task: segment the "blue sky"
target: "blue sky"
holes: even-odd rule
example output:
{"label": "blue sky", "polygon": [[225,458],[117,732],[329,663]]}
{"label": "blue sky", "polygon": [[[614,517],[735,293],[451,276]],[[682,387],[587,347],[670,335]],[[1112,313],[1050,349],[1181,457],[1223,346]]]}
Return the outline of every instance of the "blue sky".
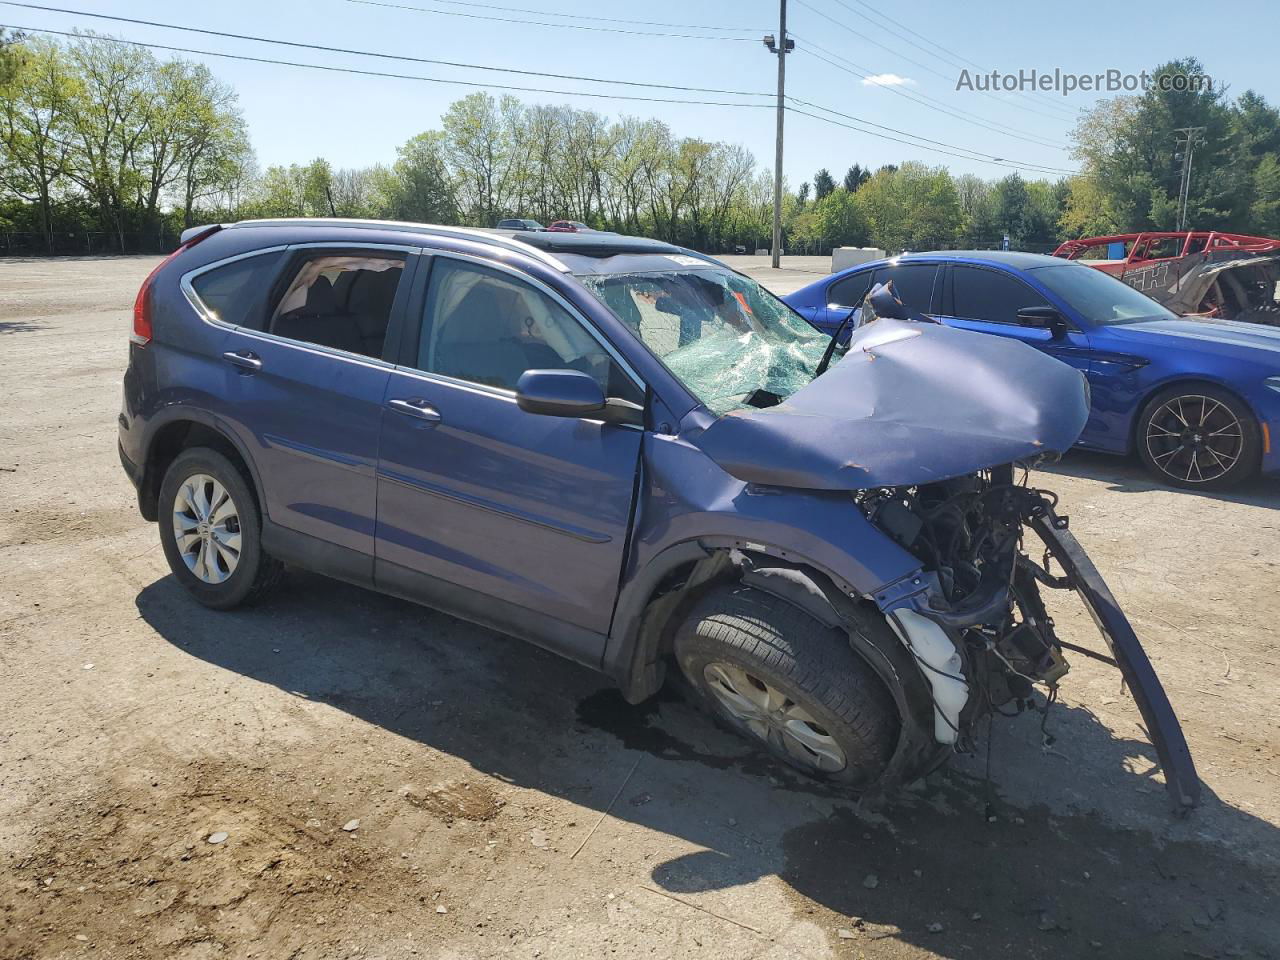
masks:
{"label": "blue sky", "polygon": [[[1243,12],[1253,27],[1222,32],[1220,19],[1203,0],[1164,0],[1160,5],[962,2],[927,0],[891,4],[864,0],[789,0],[789,24],[799,48],[788,60],[788,93],[809,103],[1010,162],[1071,169],[1066,144],[1074,113],[1096,101],[1096,93],[987,94],[955,88],[963,61],[1011,73],[1029,67],[1086,74],[1112,69],[1135,73],[1174,57],[1197,54],[1213,77],[1236,93],[1253,87],[1274,103],[1280,101],[1272,51],[1280,22],[1280,3],[1255,4]],[[42,0],[50,6],[355,49],[604,78],[770,93],[776,86],[776,59],[757,41],[687,39],[499,22],[474,17],[500,17],[653,32],[694,33],[689,30],[556,17],[555,13],[742,29],[706,31],[720,36],[754,38],[777,29],[778,0],[647,0],[483,0],[488,6],[435,0],[381,0],[387,3],[473,15],[429,13],[341,0],[230,0],[187,5],[157,0]],[[393,161],[397,144],[434,126],[449,103],[471,91],[462,86],[330,73],[192,55],[236,87],[262,165],[327,158],[337,167]],[[0,22],[53,29],[89,28],[136,40],[234,53],[460,80],[675,98],[769,102],[764,98],[654,91],[307,51],[0,5]],[[909,159],[945,164],[954,171],[1001,177],[1008,168],[891,142],[889,132],[859,132],[789,113],[785,172],[794,185],[825,165],[839,178],[852,161],[872,166]],[[610,114],[660,117],[676,134],[744,143],[764,166],[772,166],[775,116],[771,109],[641,102],[518,92],[527,102],[565,102]],[[493,6],[546,11],[542,14],[502,11]]]}

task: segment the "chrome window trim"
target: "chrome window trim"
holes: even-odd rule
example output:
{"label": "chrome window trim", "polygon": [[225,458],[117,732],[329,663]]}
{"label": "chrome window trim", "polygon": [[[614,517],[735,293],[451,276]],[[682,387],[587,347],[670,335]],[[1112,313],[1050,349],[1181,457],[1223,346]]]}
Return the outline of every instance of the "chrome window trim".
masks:
{"label": "chrome window trim", "polygon": [[[540,280],[508,265],[478,256],[450,251],[438,251],[429,249],[423,251],[425,255],[438,259],[452,259],[486,268],[509,275],[518,282],[522,282],[547,296],[563,308],[609,355],[618,365],[641,393],[647,393],[647,384],[617,349],[577,308],[556,291]],[[451,376],[400,364],[396,369],[454,385],[462,385],[483,393],[489,393],[514,400],[515,394],[513,390],[465,381]],[[428,298],[424,297],[423,314],[418,321],[420,325],[425,325]],[[428,293],[431,280],[428,276]]]}
{"label": "chrome window trim", "polygon": [[206,272],[252,257],[289,250],[323,248],[338,250],[375,250],[399,252],[409,255],[424,253],[422,248],[408,245],[375,243],[362,243],[308,242],[300,244],[285,244],[262,248],[218,260],[189,271],[180,277],[180,286],[187,299],[203,322],[225,330],[234,330],[248,337],[266,342],[286,344],[323,356],[328,356],[386,370],[396,369],[395,365],[380,358],[366,356],[323,345],[281,336],[265,331],[255,330],[225,322],[210,308],[201,301],[193,286],[193,281]]}

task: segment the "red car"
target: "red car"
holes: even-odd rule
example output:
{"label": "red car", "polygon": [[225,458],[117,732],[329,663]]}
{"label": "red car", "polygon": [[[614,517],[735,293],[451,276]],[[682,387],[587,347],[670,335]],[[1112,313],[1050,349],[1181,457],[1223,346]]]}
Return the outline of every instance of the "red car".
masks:
{"label": "red car", "polygon": [[594,232],[592,228],[583,223],[565,220],[555,220],[546,228],[548,232]]}
{"label": "red car", "polygon": [[1175,232],[1148,232],[1086,238],[1063,242],[1053,255],[1079,261],[1116,277],[1153,298],[1173,312],[1276,325],[1280,324],[1280,239],[1210,231],[1179,231]]}

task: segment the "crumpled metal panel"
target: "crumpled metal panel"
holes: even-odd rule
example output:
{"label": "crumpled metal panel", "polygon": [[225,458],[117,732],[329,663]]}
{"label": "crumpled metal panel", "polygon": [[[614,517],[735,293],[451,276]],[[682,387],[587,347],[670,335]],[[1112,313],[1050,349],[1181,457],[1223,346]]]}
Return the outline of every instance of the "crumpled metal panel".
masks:
{"label": "crumpled metal panel", "polygon": [[1070,449],[1089,417],[1087,388],[1081,372],[1018,341],[925,323],[882,318],[854,332],[847,354],[823,375],[775,407],[729,411],[693,441],[726,472],[745,482],[819,490],[854,489],[927,483],[1042,454]]}

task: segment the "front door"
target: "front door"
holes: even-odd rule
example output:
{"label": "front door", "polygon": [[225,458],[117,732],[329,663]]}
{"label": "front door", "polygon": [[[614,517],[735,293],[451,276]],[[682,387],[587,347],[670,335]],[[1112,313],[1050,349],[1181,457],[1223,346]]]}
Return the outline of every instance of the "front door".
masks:
{"label": "front door", "polygon": [[1017,319],[1018,310],[1027,307],[1052,307],[1043,295],[1019,278],[1003,271],[968,265],[951,265],[943,292],[942,312],[936,319],[949,326],[1021,340],[1088,374],[1091,351],[1087,335],[1072,327],[1059,336],[1047,329],[1021,325]]}
{"label": "front door", "polygon": [[390,377],[382,413],[375,577],[378,586],[542,644],[590,665],[599,665],[627,546],[643,432],[635,427],[525,413],[516,405],[514,387],[525,369],[572,368],[596,376],[608,395],[639,402],[645,397],[638,381],[577,313],[551,291],[500,265],[440,255],[434,257],[420,318],[408,318],[401,363]]}

